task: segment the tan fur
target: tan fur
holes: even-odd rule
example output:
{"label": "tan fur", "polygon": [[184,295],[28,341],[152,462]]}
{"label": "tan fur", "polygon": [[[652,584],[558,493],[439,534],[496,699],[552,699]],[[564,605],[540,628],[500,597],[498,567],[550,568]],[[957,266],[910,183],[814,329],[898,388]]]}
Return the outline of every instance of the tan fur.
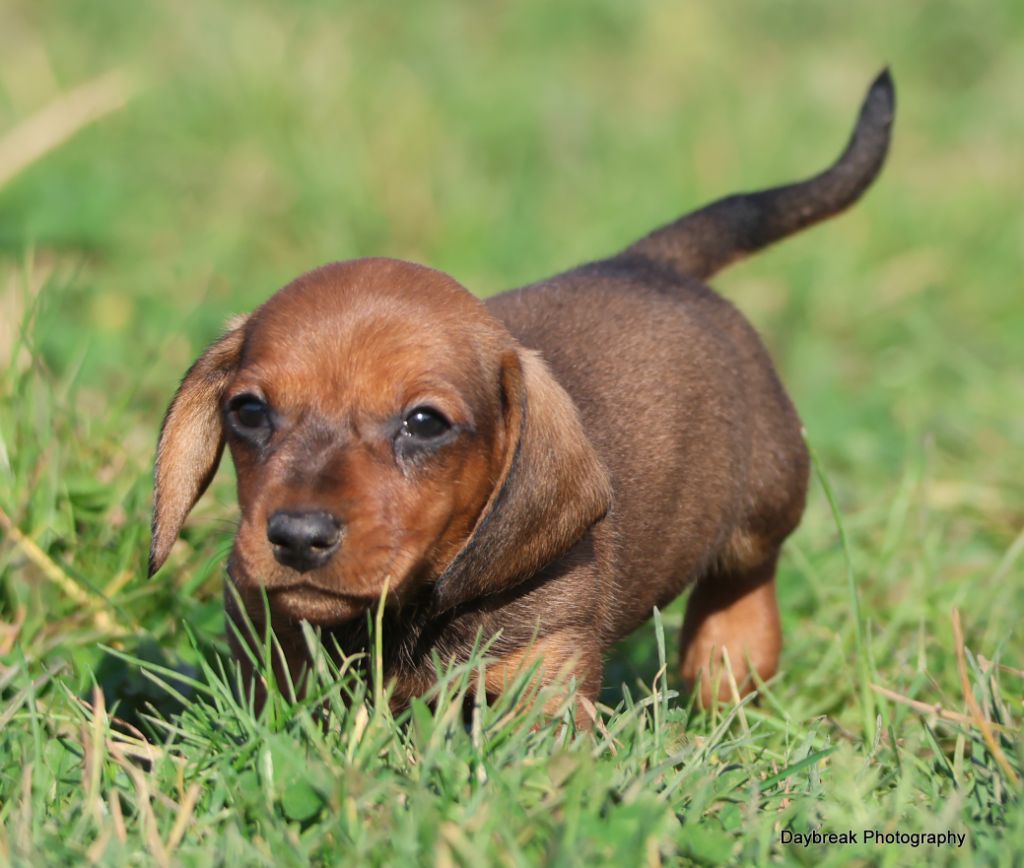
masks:
{"label": "tan fur", "polygon": [[681,674],[688,684],[699,684],[699,694],[704,707],[709,707],[715,699],[727,701],[733,698],[733,679],[740,695],[745,695],[757,686],[753,673],[763,682],[776,673],[781,647],[781,634],[774,582],[774,563],[770,562],[728,581],[704,582],[697,587],[689,600],[681,640]]}
{"label": "tan fur", "polygon": [[589,527],[606,513],[612,498],[609,478],[583,431],[576,407],[536,353],[518,349],[502,358],[502,383],[508,404],[506,441],[501,473],[466,545],[458,554],[434,588],[435,608],[439,613],[467,601],[511,588],[565,551]]}
{"label": "tan fur", "polygon": [[[560,688],[569,686],[573,675],[586,674],[580,667],[582,654],[577,636],[570,632],[560,633],[556,632],[509,653],[489,665],[485,672],[485,689],[489,695],[496,696],[506,691],[516,680],[536,666],[532,679],[538,687],[553,685]],[[548,714],[555,713],[563,704],[565,698],[557,693],[546,700],[544,708]],[[589,727],[593,721],[577,706],[576,721],[582,727]],[[591,694],[595,691],[591,684],[582,684],[584,694]]]}

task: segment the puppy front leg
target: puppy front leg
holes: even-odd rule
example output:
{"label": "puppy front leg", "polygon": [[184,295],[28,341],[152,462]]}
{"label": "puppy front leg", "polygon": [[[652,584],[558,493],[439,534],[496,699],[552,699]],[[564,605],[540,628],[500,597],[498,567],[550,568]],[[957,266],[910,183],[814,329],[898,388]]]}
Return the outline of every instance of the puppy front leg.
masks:
{"label": "puppy front leg", "polygon": [[[265,627],[261,620],[242,616],[234,590],[228,584],[225,588],[225,611],[228,640],[232,656],[238,663],[241,679],[241,699],[246,702],[252,694],[255,714],[260,714],[266,702],[267,686],[264,657],[266,652]],[[302,633],[298,627],[287,629],[275,624],[274,633],[282,653],[271,647],[274,677],[282,693],[288,694],[290,683],[294,689],[293,700],[303,695],[305,678],[309,667],[308,653]],[[254,659],[262,664],[258,669],[254,664]]]}
{"label": "puppy front leg", "polygon": [[[561,631],[538,639],[529,646],[505,654],[487,668],[485,675],[485,687],[489,696],[496,696],[508,689],[522,672],[536,664],[535,680],[541,686],[556,685],[564,688],[571,678],[575,678],[577,694],[575,705],[577,727],[588,730],[593,724],[591,709],[599,696],[602,674],[602,662],[600,650],[588,638],[565,631]],[[565,694],[560,692],[545,701],[544,710],[548,715],[555,715],[563,705]]]}
{"label": "puppy front leg", "polygon": [[683,626],[681,645],[681,674],[690,689],[699,689],[703,707],[711,707],[717,681],[717,699],[725,701],[732,699],[732,690],[723,661],[723,649],[728,653],[729,662],[741,696],[755,689],[752,670],[764,681],[776,673],[781,647],[781,633],[775,587],[776,553],[756,568],[743,571],[714,573],[699,581],[689,599]]}

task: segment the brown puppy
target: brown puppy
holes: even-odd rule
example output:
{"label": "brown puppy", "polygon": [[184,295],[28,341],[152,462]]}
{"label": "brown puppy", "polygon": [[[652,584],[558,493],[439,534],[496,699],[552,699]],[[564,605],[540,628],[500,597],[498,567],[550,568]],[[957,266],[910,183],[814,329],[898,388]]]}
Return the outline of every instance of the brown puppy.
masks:
{"label": "brown puppy", "polygon": [[[711,701],[713,672],[725,650],[742,691],[776,673],[781,640],[773,579],[779,548],[801,519],[809,464],[798,418],[756,333],[736,309],[700,282],[730,262],[839,211],[855,201],[877,175],[887,151],[894,103],[890,76],[884,71],[870,88],[851,141],[835,165],[806,182],[723,199],[662,228],[617,255],[481,303],[447,274],[387,258],[335,263],[299,277],[215,342],[187,373],[164,421],[157,454],[151,573],[163,565],[187,515],[210,481],[227,440],[237,469],[241,520],[228,573],[252,621],[263,627],[262,588],[268,596],[273,628],[298,681],[306,659],[300,620],[330,630],[342,648],[356,649],[365,641],[365,614],[387,587],[384,663],[399,703],[426,690],[435,679],[432,652],[447,662],[465,659],[479,632],[494,641],[486,689],[497,694],[521,666],[539,660],[543,679],[569,668],[587,698],[597,697],[605,649],[693,584],[682,636],[682,676]],[[240,623],[233,593],[226,595],[229,617]]]}

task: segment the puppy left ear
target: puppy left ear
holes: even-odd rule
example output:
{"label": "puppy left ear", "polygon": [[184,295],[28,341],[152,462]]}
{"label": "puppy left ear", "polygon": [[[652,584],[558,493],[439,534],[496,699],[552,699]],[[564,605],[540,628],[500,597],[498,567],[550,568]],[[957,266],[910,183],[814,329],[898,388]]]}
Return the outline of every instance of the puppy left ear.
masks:
{"label": "puppy left ear", "polygon": [[444,611],[469,600],[507,590],[524,581],[557,556],[569,550],[609,509],[612,496],[610,478],[586,435],[575,404],[536,353],[522,349],[509,351],[502,359],[501,379],[505,409],[506,445],[501,474],[471,536],[433,588],[436,610]]}
{"label": "puppy left ear", "polygon": [[150,577],[164,564],[189,512],[212,480],[220,461],[224,446],[220,404],[224,390],[237,367],[244,338],[245,316],[229,322],[228,331],[205,351],[187,372],[165,415],[157,447],[154,481],[154,500],[149,570]]}

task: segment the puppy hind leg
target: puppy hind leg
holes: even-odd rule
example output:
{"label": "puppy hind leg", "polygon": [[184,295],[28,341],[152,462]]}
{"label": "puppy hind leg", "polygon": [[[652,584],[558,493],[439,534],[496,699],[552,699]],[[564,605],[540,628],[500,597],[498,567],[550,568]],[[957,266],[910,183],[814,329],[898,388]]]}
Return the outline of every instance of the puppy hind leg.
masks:
{"label": "puppy hind leg", "polygon": [[723,650],[727,653],[730,667],[741,697],[756,688],[752,672],[765,681],[776,673],[781,646],[781,631],[775,587],[776,552],[759,566],[741,571],[712,573],[698,582],[688,601],[681,637],[681,676],[691,690],[698,690],[703,707],[710,707],[714,698],[724,702],[732,699],[733,690],[723,657]]}

